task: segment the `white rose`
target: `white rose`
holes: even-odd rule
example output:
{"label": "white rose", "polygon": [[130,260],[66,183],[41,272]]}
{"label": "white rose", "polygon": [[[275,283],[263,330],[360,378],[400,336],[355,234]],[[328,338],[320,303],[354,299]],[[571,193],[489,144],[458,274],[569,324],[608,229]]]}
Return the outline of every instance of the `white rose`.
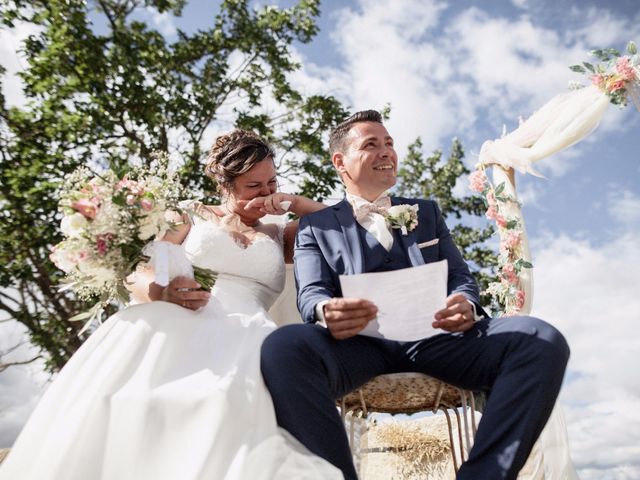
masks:
{"label": "white rose", "polygon": [[91,261],[86,261],[77,265],[81,273],[91,278],[86,280],[86,284],[97,288],[116,280],[117,278],[114,271]]}
{"label": "white rose", "polygon": [[74,214],[63,217],[61,224],[61,231],[68,237],[79,237],[87,226],[88,222],[86,218],[81,214],[76,212]]}
{"label": "white rose", "polygon": [[49,257],[52,262],[61,270],[67,273],[71,272],[75,268],[76,264],[73,256],[69,252],[62,248],[58,248],[51,253]]}
{"label": "white rose", "polygon": [[152,212],[145,216],[140,225],[140,229],[138,237],[142,240],[146,240],[151,238],[156,235],[159,231],[163,220],[163,212]]}

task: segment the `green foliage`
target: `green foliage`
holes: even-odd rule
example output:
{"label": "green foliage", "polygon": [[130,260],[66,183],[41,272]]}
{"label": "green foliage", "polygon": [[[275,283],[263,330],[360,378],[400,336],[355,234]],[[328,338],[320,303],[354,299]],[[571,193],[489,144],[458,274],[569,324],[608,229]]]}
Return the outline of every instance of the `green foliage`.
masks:
{"label": "green foliage", "polygon": [[[459,180],[471,172],[463,163],[464,153],[462,146],[458,139],[453,140],[448,158],[444,159],[441,151],[437,150],[425,158],[421,151],[423,142],[418,138],[409,148],[408,154],[403,160],[399,169],[396,193],[401,196],[433,199],[437,201],[448,224],[455,243],[461,251],[465,260],[470,263],[471,269],[482,290],[485,290],[490,282],[495,281],[496,277],[492,275],[492,270],[497,264],[497,254],[484,244],[495,232],[494,227],[483,220],[485,227],[477,228],[469,226],[475,216],[483,218],[486,207],[479,196],[456,196],[454,190]],[[498,305],[492,305],[490,296],[482,295],[482,303],[497,311]]]}
{"label": "green foliage", "polygon": [[[211,28],[192,33],[178,32],[175,40],[170,41],[149,25],[134,19],[137,10],[147,8],[180,16],[184,0],[7,0],[1,5],[0,16],[5,26],[13,29],[18,22],[26,22],[39,28],[21,46],[28,66],[20,73],[27,102],[23,108],[8,108],[0,97],[0,206],[3,212],[0,227],[0,310],[29,329],[32,342],[44,351],[51,372],[61,368],[82,341],[77,335],[82,323],[67,320],[88,307],[68,292],[60,292],[56,286],[61,275],[48,259],[49,248],[60,241],[56,190],[67,175],[81,165],[96,169],[106,166],[119,170],[127,164],[149,164],[153,150],[165,151],[181,161],[181,181],[205,201],[214,201],[214,188],[202,173],[205,154],[205,133],[213,124],[248,127],[263,134],[275,143],[285,175],[302,180],[301,192],[312,197],[323,197],[336,186],[337,178],[328,165],[321,135],[347,114],[336,98],[320,96],[304,97],[291,86],[287,76],[298,68],[289,51],[294,42],[309,42],[317,32],[318,0],[303,0],[289,8],[253,7],[248,0],[226,0],[211,15]],[[106,25],[98,32],[94,27],[94,22]],[[269,97],[269,109],[263,105]]]}

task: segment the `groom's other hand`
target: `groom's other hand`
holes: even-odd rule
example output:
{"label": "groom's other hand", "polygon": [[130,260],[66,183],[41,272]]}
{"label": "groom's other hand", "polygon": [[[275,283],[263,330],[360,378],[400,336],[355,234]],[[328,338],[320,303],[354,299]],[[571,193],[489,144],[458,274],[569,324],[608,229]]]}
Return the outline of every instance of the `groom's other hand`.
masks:
{"label": "groom's other hand", "polygon": [[347,298],[333,298],[324,305],[323,311],[325,322],[333,337],[338,340],[345,339],[352,337],[359,333],[370,321],[376,317],[378,309],[373,303],[365,299]]}
{"label": "groom's other hand", "polygon": [[435,321],[431,324],[435,328],[439,328],[449,332],[463,332],[471,328],[474,323],[474,315],[473,308],[471,304],[464,295],[457,293],[449,296],[446,300],[446,307],[435,314]]}

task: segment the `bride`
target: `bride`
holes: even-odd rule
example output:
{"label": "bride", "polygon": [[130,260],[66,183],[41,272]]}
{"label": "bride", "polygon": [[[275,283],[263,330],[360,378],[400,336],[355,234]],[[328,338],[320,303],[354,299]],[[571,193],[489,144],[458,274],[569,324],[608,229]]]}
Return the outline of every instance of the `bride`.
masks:
{"label": "bride", "polygon": [[[0,479],[156,480],[161,479],[342,479],[342,475],[335,467],[308,452],[277,426],[271,399],[260,375],[260,347],[264,338],[276,327],[266,312],[284,287],[286,257],[290,262],[297,223],[281,225],[260,223],[265,213],[284,214],[281,202],[291,202],[289,209],[300,216],[325,207],[304,197],[278,193],[272,149],[252,132],[237,130],[217,138],[210,152],[206,172],[221,187],[224,203],[214,207],[193,202],[180,227],[165,237],[194,264],[220,273],[211,293],[198,290],[199,284],[187,277],[176,277],[165,288],[147,280],[143,293],[153,302],[129,307],[109,318],[82,346],[50,385],[0,469]],[[138,280],[138,293],[144,282]]]}

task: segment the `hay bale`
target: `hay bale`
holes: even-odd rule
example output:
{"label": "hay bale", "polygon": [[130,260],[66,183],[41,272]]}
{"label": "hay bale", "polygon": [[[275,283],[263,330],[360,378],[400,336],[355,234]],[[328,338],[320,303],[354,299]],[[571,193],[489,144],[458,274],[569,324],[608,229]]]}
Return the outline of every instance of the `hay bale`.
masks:
{"label": "hay bale", "polygon": [[455,476],[446,420],[442,415],[400,421],[393,420],[372,424],[366,433],[360,438],[360,477],[364,480],[453,480]]}

